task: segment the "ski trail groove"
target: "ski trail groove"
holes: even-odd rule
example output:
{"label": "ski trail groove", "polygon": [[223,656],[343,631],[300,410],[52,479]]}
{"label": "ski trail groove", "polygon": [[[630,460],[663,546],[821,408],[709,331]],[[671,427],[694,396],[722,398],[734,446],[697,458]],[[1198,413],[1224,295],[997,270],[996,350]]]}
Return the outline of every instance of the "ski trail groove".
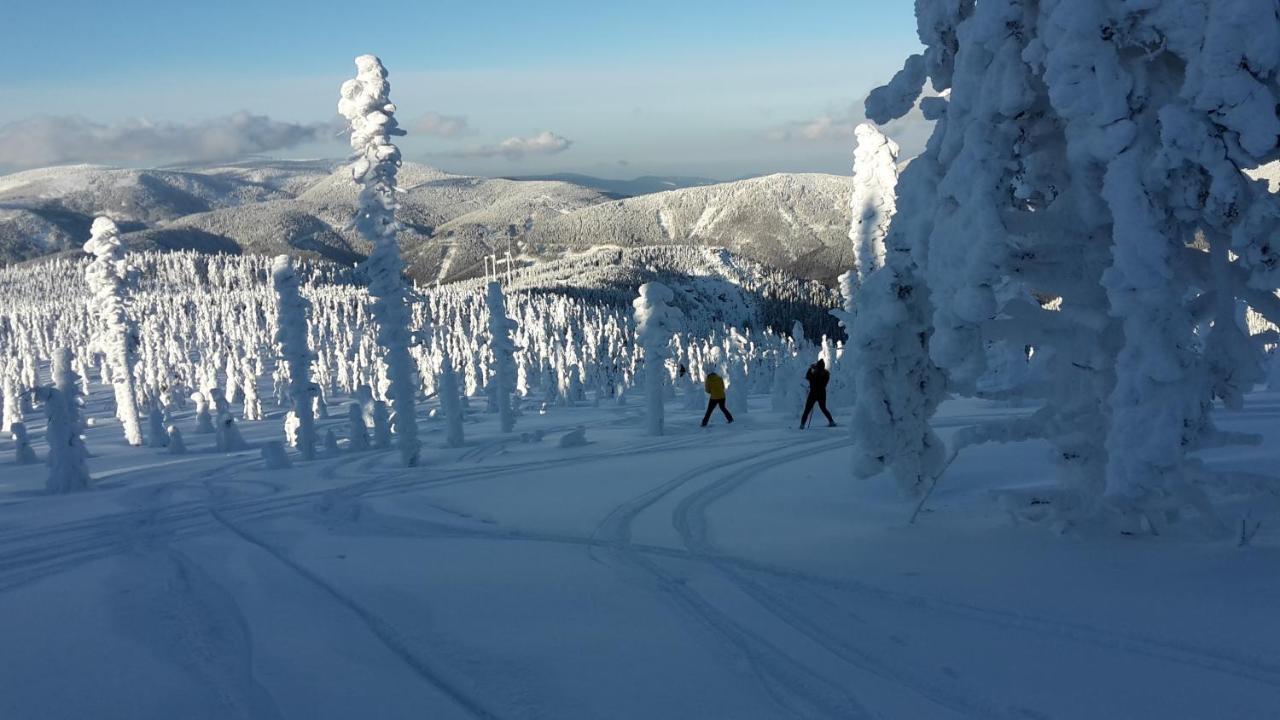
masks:
{"label": "ski trail groove", "polygon": [[364,624],[375,638],[424,681],[435,688],[471,715],[482,720],[496,720],[499,716],[484,707],[482,703],[468,694],[447,678],[428,660],[418,655],[399,634],[392,625],[369,610],[322,577],[291,558],[282,551],[245,530],[229,520],[216,508],[209,506],[209,513],[225,528],[246,542],[262,550],[290,570],[316,587],[353,614]]}
{"label": "ski trail groove", "polygon": [[789,627],[829,653],[852,666],[905,688],[947,709],[975,718],[1003,718],[1006,714],[989,700],[971,701],[956,689],[945,689],[912,671],[908,663],[892,663],[898,666],[892,670],[887,667],[889,661],[882,655],[874,655],[838,638],[782,601],[776,593],[745,577],[734,568],[715,558],[715,549],[709,539],[708,508],[773,466],[831,448],[827,446],[816,450],[791,453],[770,464],[751,467],[740,473],[728,474],[681,499],[673,512],[672,522],[689,554],[707,558],[710,565],[759,606]]}
{"label": "ski trail groove", "polygon": [[[734,469],[778,452],[778,443],[765,449],[744,455],[727,462],[722,460],[695,467],[617,506],[601,522],[588,540],[589,549],[603,535],[602,542],[626,563],[652,577],[660,589],[693,619],[715,632],[744,659],[768,695],[779,708],[796,717],[867,718],[873,714],[845,688],[811,669],[755,631],[740,623],[638,549],[632,542],[631,526],[640,514],[680,487],[697,478]],[[834,448],[846,442],[842,440],[828,445]],[[805,441],[804,445],[814,445],[817,441]],[[775,459],[771,467],[783,462]]]}

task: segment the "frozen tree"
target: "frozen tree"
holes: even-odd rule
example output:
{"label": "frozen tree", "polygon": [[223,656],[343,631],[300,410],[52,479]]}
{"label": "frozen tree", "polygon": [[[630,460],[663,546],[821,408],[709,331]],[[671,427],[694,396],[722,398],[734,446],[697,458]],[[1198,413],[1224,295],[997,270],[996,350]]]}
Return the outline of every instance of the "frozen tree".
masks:
{"label": "frozen tree", "polygon": [[313,411],[313,400],[318,390],[311,380],[311,367],[313,356],[308,343],[308,330],[307,315],[311,303],[301,295],[299,277],[289,256],[280,255],[275,258],[273,269],[273,282],[277,297],[277,338],[281,351],[281,355],[289,370],[289,393],[292,403],[292,413],[297,422],[296,444],[304,460],[314,460],[317,441]]}
{"label": "frozen tree", "polygon": [[392,440],[392,426],[387,404],[381,401],[374,401],[373,406],[372,421],[373,433],[373,447],[380,449],[390,448]]}
{"label": "frozen tree", "polygon": [[396,236],[399,227],[394,216],[396,208],[396,176],[400,163],[400,151],[390,138],[403,134],[394,117],[395,107],[389,100],[390,86],[385,68],[376,56],[364,55],[356,58],[357,77],[343,83],[338,109],[349,123],[355,159],[351,167],[352,176],[361,187],[355,225],[362,236],[372,244],[370,255],[363,265],[373,306],[378,340],[384,351],[395,421],[396,440],[404,466],[413,466],[418,463],[420,447],[415,416],[416,366],[410,351],[412,337],[408,291],[402,279],[403,264]]}
{"label": "frozen tree", "polygon": [[148,418],[149,429],[148,434],[148,446],[154,448],[165,448],[168,443],[165,412],[158,402],[153,400],[149,403]]}
{"label": "frozen tree", "polygon": [[29,436],[25,424],[21,422],[13,422],[9,428],[15,451],[15,462],[19,465],[35,464],[38,460],[35,451],[31,446]]}
{"label": "frozen tree", "polygon": [[664,415],[664,386],[667,380],[666,360],[671,354],[670,345],[673,334],[679,330],[683,316],[679,310],[669,305],[675,294],[666,286],[657,282],[649,282],[639,287],[639,295],[633,302],[636,331],[636,342],[644,352],[645,387],[647,399],[646,428],[650,435],[663,435]]}
{"label": "frozen tree", "polygon": [[175,425],[170,425],[167,429],[168,440],[167,449],[168,454],[177,455],[186,454],[186,447],[180,429]]}
{"label": "frozen tree", "polygon": [[143,440],[135,390],[134,369],[137,363],[139,339],[136,325],[129,315],[126,280],[127,268],[124,250],[118,236],[118,229],[114,222],[105,217],[99,217],[92,223],[90,239],[84,244],[84,251],[95,258],[86,269],[86,279],[92,295],[90,302],[99,324],[97,344],[105,355],[114,387],[117,407],[116,413],[122,424],[129,445],[140,446]]}
{"label": "frozen tree", "polygon": [[212,414],[211,410],[210,393],[206,391],[198,391],[193,393],[191,397],[195,404],[195,413],[197,424],[195,432],[199,434],[211,434],[215,432]]}
{"label": "frozen tree", "polygon": [[37,389],[36,394],[44,404],[47,417],[46,437],[49,447],[48,461],[50,468],[46,484],[47,490],[52,493],[66,493],[87,489],[91,480],[87,464],[87,453],[81,437],[81,431],[70,409],[76,401],[68,397],[55,387],[46,386]]}
{"label": "frozen tree", "polygon": [[501,429],[505,433],[513,432],[515,423],[515,414],[512,405],[512,394],[514,390],[517,374],[514,356],[515,347],[511,335],[519,326],[507,317],[505,302],[500,283],[491,281],[487,286],[486,303],[489,313],[489,325],[490,345],[495,361],[495,369],[492,380],[494,397],[497,404]]}
{"label": "frozen tree", "polygon": [[852,221],[849,235],[855,250],[858,278],[865,279],[871,272],[884,265],[885,253],[884,241],[896,209],[897,161],[899,147],[870,123],[861,123],[854,129],[857,143],[854,155],[854,189],[851,203]]}
{"label": "frozen tree", "polygon": [[23,421],[22,404],[19,399],[20,394],[16,378],[6,371],[3,381],[3,420],[3,430],[7,430],[15,424]]}
{"label": "frozen tree", "polygon": [[234,452],[250,449],[241,435],[232,415],[228,410],[219,411],[216,423],[215,446],[218,452]]}
{"label": "frozen tree", "polygon": [[74,370],[71,349],[62,347],[55,350],[51,366],[53,386],[36,391],[45,405],[48,418],[46,437],[49,447],[49,461],[50,471],[46,486],[49,492],[62,493],[87,489],[91,480],[87,463],[88,454],[83,441],[84,424],[80,391],[80,378]]}
{"label": "frozen tree", "polygon": [[438,386],[438,394],[441,408],[446,424],[446,442],[449,447],[461,447],[464,443],[463,414],[461,403],[459,386],[451,355],[446,350],[443,355]]}
{"label": "frozen tree", "polygon": [[880,123],[903,114],[919,96],[926,78],[944,97],[925,100],[921,107],[939,122],[926,153],[912,162],[899,185],[902,225],[914,227],[905,244],[928,288],[932,310],[929,356],[946,371],[954,391],[985,395],[1012,348],[1032,348],[1029,364],[1004,392],[1044,399],[1040,412],[1015,424],[968,433],[958,443],[1043,437],[1055,445],[1072,492],[1064,506],[1079,516],[1100,516],[1110,508],[1132,528],[1143,520],[1153,532],[1189,508],[1222,529],[1199,482],[1207,471],[1189,455],[1200,449],[1243,439],[1215,429],[1210,413],[1215,399],[1238,408],[1245,392],[1262,377],[1262,339],[1239,321],[1242,304],[1273,320],[1279,317],[1280,253],[1272,239],[1280,221],[1277,197],[1244,172],[1277,159],[1280,24],[1273,4],[1244,0],[1181,4],[1113,0],[976,3],[936,0],[917,2],[918,31],[927,50],[867,101],[868,116]]}
{"label": "frozen tree", "polygon": [[260,453],[266,470],[278,470],[287,469],[292,466],[283,443],[277,440],[272,440],[264,443],[260,449]]}
{"label": "frozen tree", "polygon": [[[1111,220],[1112,262],[1103,279],[1112,314],[1120,320],[1124,339],[1115,360],[1115,389],[1111,395],[1106,482],[1108,499],[1126,518],[1144,517],[1154,530],[1188,506],[1211,516],[1206,499],[1196,483],[1203,471],[1188,453],[1235,439],[1216,430],[1209,414],[1215,397],[1238,409],[1244,393],[1263,377],[1261,346],[1237,320],[1237,302],[1246,302],[1274,321],[1280,318],[1274,291],[1280,283],[1280,249],[1273,240],[1280,223],[1280,203],[1264,182],[1249,179],[1244,170],[1277,160],[1280,119],[1277,114],[1280,24],[1274,4],[1252,0],[1223,0],[1205,4],[1197,13],[1102,2],[1074,13],[1056,5],[1045,11],[1052,33],[1045,33],[1043,66],[1052,101],[1072,136],[1071,158],[1100,177],[1104,213]],[[1086,67],[1096,78],[1068,97]],[[1211,328],[1197,339],[1197,324],[1207,321]],[[1085,33],[1086,23],[1097,23],[1093,35]]]}
{"label": "frozen tree", "polygon": [[349,431],[349,449],[353,451],[364,451],[370,449],[370,440],[363,410],[359,404],[353,402],[348,405]]}

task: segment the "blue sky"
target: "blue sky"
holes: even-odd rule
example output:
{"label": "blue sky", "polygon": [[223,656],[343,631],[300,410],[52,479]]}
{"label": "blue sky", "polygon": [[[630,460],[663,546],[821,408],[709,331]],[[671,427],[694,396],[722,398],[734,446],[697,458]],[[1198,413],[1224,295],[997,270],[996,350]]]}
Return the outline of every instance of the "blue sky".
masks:
{"label": "blue sky", "polygon": [[[653,173],[729,177],[775,171],[847,172],[856,102],[917,49],[911,3],[904,0],[609,2],[390,2],[355,4],[228,0],[209,4],[128,0],[118,3],[49,0],[7,8],[0,60],[8,70],[0,86],[0,166],[81,160],[137,165],[260,146],[281,157],[342,156],[345,149],[321,123],[333,121],[338,85],[354,73],[353,56],[372,51],[389,67],[401,124],[411,131],[402,144],[406,158],[466,173],[511,174],[574,171],[616,177]],[[141,146],[124,153],[121,127],[139,144],[149,131],[165,131],[155,153]],[[55,132],[73,139],[60,146],[33,118],[67,118]],[[223,121],[240,110],[266,117],[249,126]],[[220,142],[247,127],[256,128],[244,144]],[[544,142],[517,142],[502,154],[493,148],[511,137],[525,141],[542,135]],[[216,131],[219,143],[205,142]]]}

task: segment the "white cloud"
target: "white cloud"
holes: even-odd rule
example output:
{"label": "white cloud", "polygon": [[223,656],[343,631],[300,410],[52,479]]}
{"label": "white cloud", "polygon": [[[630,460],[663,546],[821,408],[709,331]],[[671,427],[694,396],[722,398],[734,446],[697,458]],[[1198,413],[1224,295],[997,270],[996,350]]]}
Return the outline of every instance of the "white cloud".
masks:
{"label": "white cloud", "polygon": [[[792,143],[852,142],[855,126],[866,121],[863,109],[863,101],[859,101],[842,110],[829,110],[810,119],[785,123],[768,129],[764,134],[765,138],[773,142]],[[882,131],[893,139],[902,147],[902,159],[913,157],[922,151],[932,131],[933,123],[925,119],[916,107],[902,118],[881,127]]]}
{"label": "white cloud", "polygon": [[548,130],[527,138],[511,137],[495,145],[480,146],[461,151],[457,155],[468,157],[503,157],[512,161],[518,161],[529,155],[551,155],[565,151],[572,145],[572,141]]}
{"label": "white cloud", "polygon": [[809,120],[792,122],[767,130],[766,137],[776,142],[801,141],[821,141],[839,138],[851,138],[856,124],[851,117],[837,118],[828,112]]}
{"label": "white cloud", "polygon": [[164,161],[207,161],[224,160],[283,149],[326,138],[333,128],[329,123],[297,123],[277,121],[266,116],[241,112],[216,118],[182,123],[134,120],[112,125],[98,123],[79,116],[55,116],[27,118],[0,126],[0,167],[31,167],[80,162],[115,164],[146,164]]}
{"label": "white cloud", "polygon": [[429,111],[422,116],[409,128],[410,132],[425,135],[444,138],[453,138],[473,134],[469,125],[468,120],[465,116],[451,115],[442,115],[433,111]]}

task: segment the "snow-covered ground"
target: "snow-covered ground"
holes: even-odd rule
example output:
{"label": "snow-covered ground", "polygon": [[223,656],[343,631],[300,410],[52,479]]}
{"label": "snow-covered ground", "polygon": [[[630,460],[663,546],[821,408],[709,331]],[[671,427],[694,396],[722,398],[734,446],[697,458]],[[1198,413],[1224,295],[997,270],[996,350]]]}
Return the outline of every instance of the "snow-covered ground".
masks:
{"label": "snow-covered ground", "polygon": [[[0,718],[131,718],[1262,718],[1280,713],[1280,532],[1271,518],[1248,549],[1229,541],[1136,537],[1082,538],[1011,522],[990,490],[1045,481],[1051,472],[1044,445],[972,448],[956,459],[916,525],[888,479],[850,480],[845,429],[795,429],[761,398],[730,427],[718,415],[705,430],[680,402],[667,405],[667,436],[645,437],[640,404],[525,411],[513,435],[500,435],[496,415],[472,414],[465,448],[444,449],[443,422],[423,419],[424,467],[404,470],[394,450],[330,455],[287,471],[266,471],[257,451],[218,455],[189,415],[179,417],[190,455],[126,446],[102,394],[94,394],[87,440],[97,489],[64,497],[43,494],[45,466],[14,466],[8,441],[0,471]],[[1245,413],[1222,414],[1223,427],[1264,433],[1262,447],[1207,458],[1216,466],[1260,473],[1280,464],[1280,395],[1256,394]],[[1025,411],[985,403],[952,402],[937,421],[944,436],[969,423]],[[250,443],[281,437],[279,417],[240,426]],[[584,424],[589,445],[561,449],[559,435]],[[318,429],[346,429],[337,405]],[[28,417],[33,439],[43,437],[42,421]],[[539,430],[546,438],[522,443],[521,435]]]}

